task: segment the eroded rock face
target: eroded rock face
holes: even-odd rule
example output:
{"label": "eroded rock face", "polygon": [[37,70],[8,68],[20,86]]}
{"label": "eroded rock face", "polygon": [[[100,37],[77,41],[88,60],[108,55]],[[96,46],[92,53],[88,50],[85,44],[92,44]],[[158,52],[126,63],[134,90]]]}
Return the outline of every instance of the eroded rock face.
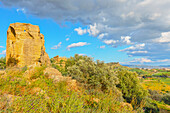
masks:
{"label": "eroded rock face", "polygon": [[40,30],[38,26],[24,23],[12,23],[14,24],[10,24],[10,25],[7,32],[7,41],[6,54],[6,58],[7,66],[11,66],[15,65],[19,67],[20,67],[37,64],[44,64],[49,65],[50,63],[50,59],[48,55],[45,51],[45,48],[44,43],[45,43],[43,34],[40,33]]}

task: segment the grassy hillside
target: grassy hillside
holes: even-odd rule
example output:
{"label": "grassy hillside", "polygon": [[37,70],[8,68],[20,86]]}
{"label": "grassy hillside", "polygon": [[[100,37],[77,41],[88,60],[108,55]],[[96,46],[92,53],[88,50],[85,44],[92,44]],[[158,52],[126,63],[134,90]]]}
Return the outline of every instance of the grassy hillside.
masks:
{"label": "grassy hillside", "polygon": [[[104,112],[102,113],[111,112],[121,112],[119,113],[127,112],[131,113],[133,109],[131,105],[127,103],[121,102],[118,101],[118,95],[117,95],[113,92],[103,93],[99,92],[97,93],[91,94],[86,90],[77,86],[73,87],[70,87],[70,83],[66,80],[55,82],[54,83],[53,79],[49,79],[48,74],[44,74],[44,69],[45,71],[46,67],[36,67],[34,68],[26,69],[24,68],[20,69],[16,68],[8,69],[1,75],[0,82],[0,96],[1,100],[0,101],[0,112],[38,112],[36,113],[43,112],[55,112],[53,113],[61,112],[65,113],[65,112],[69,113],[76,112],[84,113],[85,112],[95,112],[93,113],[100,112]],[[59,75],[54,75],[57,76]]]}
{"label": "grassy hillside", "polygon": [[[57,65],[52,62],[52,67],[42,66],[35,67],[33,66],[26,66],[22,68],[12,67],[0,72],[0,112],[14,112],[18,113],[23,112],[33,112],[37,113],[41,112],[60,113],[71,113],[75,112],[84,113],[126,113],[144,113],[142,112],[151,113],[158,113],[162,109],[169,110],[169,99],[168,90],[169,84],[168,80],[163,80],[163,77],[158,81],[154,79],[158,78],[152,78],[152,81],[157,81],[150,83],[150,79],[146,78],[138,78],[144,75],[145,73],[146,77],[149,71],[142,70],[142,73],[133,69],[116,64],[105,64],[104,62],[98,61],[94,62],[92,58],[85,56],[76,55],[67,59],[66,66],[64,68]],[[165,89],[164,90],[160,89],[160,93],[159,91],[155,93],[154,90],[158,90],[151,88],[155,85]],[[141,73],[141,75],[137,74]]]}

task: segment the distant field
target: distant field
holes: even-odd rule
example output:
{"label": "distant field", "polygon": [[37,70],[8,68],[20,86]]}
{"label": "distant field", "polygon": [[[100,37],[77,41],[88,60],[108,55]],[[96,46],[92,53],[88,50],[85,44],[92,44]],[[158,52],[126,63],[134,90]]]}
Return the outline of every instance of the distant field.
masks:
{"label": "distant field", "polygon": [[146,89],[157,90],[159,92],[165,93],[169,91],[170,91],[170,78],[157,78],[159,79],[155,78],[153,79],[146,79],[142,82],[142,86]]}
{"label": "distant field", "polygon": [[156,73],[152,76],[162,76],[163,75],[170,76],[170,72],[158,72],[160,73]]}
{"label": "distant field", "polygon": [[170,78],[161,78],[160,80],[166,84],[170,85]]}

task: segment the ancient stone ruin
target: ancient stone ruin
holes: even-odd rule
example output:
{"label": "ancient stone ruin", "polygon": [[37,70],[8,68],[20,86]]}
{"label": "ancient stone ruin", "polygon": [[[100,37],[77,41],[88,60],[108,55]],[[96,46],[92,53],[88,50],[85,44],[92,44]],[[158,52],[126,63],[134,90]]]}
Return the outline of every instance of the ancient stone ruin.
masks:
{"label": "ancient stone ruin", "polygon": [[67,58],[65,57],[59,57],[58,55],[54,57],[55,63],[56,64],[59,66],[63,67],[64,68],[65,67],[65,63],[67,60]]}
{"label": "ancient stone ruin", "polygon": [[14,24],[10,24],[10,25],[7,32],[7,36],[6,55],[6,60],[7,66],[13,66],[15,65],[19,67],[22,67],[30,65],[41,64],[39,65],[44,64],[49,65],[50,63],[50,59],[48,55],[45,51],[45,48],[44,43],[45,43],[43,34],[40,33],[40,30],[38,26],[24,23],[12,23]]}

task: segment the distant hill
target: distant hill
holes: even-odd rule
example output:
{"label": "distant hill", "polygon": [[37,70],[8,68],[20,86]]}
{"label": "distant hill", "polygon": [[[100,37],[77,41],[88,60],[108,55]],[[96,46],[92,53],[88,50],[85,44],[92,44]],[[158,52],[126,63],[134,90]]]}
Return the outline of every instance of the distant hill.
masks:
{"label": "distant hill", "polygon": [[170,68],[170,65],[164,65],[156,66],[142,65],[122,65],[125,66],[132,68],[141,68],[154,69],[159,69],[166,68]]}

